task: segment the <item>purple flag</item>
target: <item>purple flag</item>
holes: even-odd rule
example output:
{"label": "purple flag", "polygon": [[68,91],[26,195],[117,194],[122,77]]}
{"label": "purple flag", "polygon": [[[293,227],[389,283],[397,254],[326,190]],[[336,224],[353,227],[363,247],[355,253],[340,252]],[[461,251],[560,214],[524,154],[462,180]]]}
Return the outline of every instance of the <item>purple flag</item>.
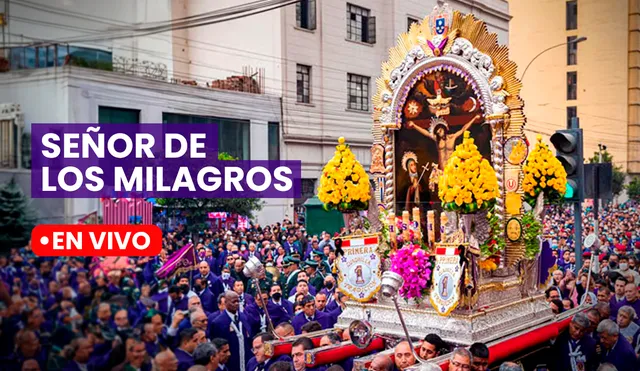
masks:
{"label": "purple flag", "polygon": [[556,264],[556,260],[553,256],[552,251],[549,240],[544,240],[541,244],[541,250],[539,258],[540,259],[539,284],[545,286],[548,282],[552,275],[553,271],[557,269]]}
{"label": "purple flag", "polygon": [[197,269],[197,261],[195,247],[193,244],[186,244],[183,248],[172,254],[159,270],[156,272],[156,276],[161,279],[164,279],[171,276],[192,270]]}

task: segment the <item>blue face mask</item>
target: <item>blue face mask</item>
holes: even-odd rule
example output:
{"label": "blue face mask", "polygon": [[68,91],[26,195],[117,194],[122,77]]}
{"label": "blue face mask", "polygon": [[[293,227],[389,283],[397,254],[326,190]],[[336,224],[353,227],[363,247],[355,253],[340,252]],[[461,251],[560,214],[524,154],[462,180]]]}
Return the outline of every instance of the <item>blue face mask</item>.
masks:
{"label": "blue face mask", "polygon": [[221,275],[222,279],[224,280],[228,280],[230,277],[230,273],[223,272]]}

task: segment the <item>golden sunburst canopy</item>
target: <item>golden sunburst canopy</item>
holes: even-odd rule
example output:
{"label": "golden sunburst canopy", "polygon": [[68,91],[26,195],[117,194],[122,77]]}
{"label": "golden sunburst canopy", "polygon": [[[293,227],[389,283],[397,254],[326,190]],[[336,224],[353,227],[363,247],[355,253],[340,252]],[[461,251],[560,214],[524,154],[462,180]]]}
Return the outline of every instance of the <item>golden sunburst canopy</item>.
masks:
{"label": "golden sunburst canopy", "polygon": [[[509,59],[509,48],[498,44],[497,35],[489,32],[485,23],[470,14],[464,15],[445,4],[437,7],[423,21],[412,25],[409,31],[398,36],[396,47],[390,48],[388,60],[382,64],[381,75],[376,81],[376,92],[372,99],[373,105],[373,129],[374,145],[384,145],[384,181],[379,188],[380,201],[392,213],[396,205],[396,178],[394,173],[397,166],[395,158],[396,145],[393,132],[407,126],[407,122],[420,115],[424,118],[430,114],[439,119],[453,114],[449,98],[445,97],[445,91],[456,89],[456,80],[468,86],[472,108],[464,112],[481,112],[485,124],[490,125],[492,134],[491,145],[491,162],[496,173],[501,191],[496,201],[495,211],[500,219],[500,227],[504,229],[506,220],[522,217],[522,208],[510,207],[509,211],[519,210],[514,214],[507,212],[504,198],[522,197],[522,165],[505,162],[504,144],[506,140],[515,137],[524,138],[523,128],[526,120],[523,110],[524,102],[519,96],[522,84],[516,77],[517,64]],[[509,265],[524,258],[524,246],[522,241],[508,241],[504,257]],[[430,74],[437,74],[441,72],[448,76],[446,80],[432,82],[428,92],[419,85],[420,80]],[[422,91],[427,99],[420,105],[411,99],[410,91]],[[415,122],[409,122],[409,129],[415,127]]]}
{"label": "golden sunburst canopy", "polygon": [[377,90],[372,100],[374,106],[373,119],[384,126],[389,126],[393,123],[386,120],[393,117],[383,113],[392,112],[397,109],[391,105],[399,103],[392,99],[401,84],[394,85],[394,72],[406,65],[408,60],[419,53],[418,48],[424,55],[424,61],[453,54],[452,47],[458,40],[463,39],[470,43],[461,41],[455,50],[469,48],[455,54],[464,58],[464,53],[473,54],[477,51],[489,57],[493,66],[490,76],[484,76],[488,82],[497,77],[501,77],[501,87],[496,87],[495,92],[503,91],[504,101],[511,117],[511,123],[517,123],[524,124],[525,118],[522,110],[524,103],[519,96],[522,84],[516,77],[517,64],[509,59],[509,50],[507,46],[498,44],[497,35],[488,31],[485,22],[477,19],[471,14],[464,15],[457,11],[452,11],[452,23],[447,34],[441,36],[444,43],[441,49],[433,43],[433,39],[438,37],[433,31],[429,21],[429,15],[422,22],[413,24],[409,31],[398,36],[396,47],[390,48],[388,60],[382,64],[381,75],[376,81]]}

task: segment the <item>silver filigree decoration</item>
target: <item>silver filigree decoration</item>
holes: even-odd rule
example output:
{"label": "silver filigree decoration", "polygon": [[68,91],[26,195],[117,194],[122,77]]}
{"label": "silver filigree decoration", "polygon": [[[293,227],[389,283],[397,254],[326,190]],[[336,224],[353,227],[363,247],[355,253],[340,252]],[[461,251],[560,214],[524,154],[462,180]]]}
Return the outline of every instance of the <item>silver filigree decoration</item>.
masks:
{"label": "silver filigree decoration", "polygon": [[488,80],[495,70],[495,67],[491,58],[491,57],[481,52],[473,46],[471,42],[464,38],[456,38],[450,50],[451,54],[459,55],[468,61]]}
{"label": "silver filigree decoration", "polygon": [[423,60],[426,56],[424,50],[420,46],[416,46],[411,49],[403,61],[398,67],[394,69],[390,75],[390,81],[389,85],[394,91],[401,85],[404,80],[404,78],[414,65],[419,61]]}
{"label": "silver filigree decoration", "polygon": [[503,89],[504,81],[501,76],[496,76],[491,79],[490,84],[492,91],[492,109],[494,114],[504,114],[508,112],[509,108],[506,104],[506,97],[510,94]]}
{"label": "silver filigree decoration", "polygon": [[392,94],[390,92],[386,91],[382,94],[382,98],[383,102],[390,102],[392,99]]}
{"label": "silver filigree decoration", "polygon": [[386,210],[391,214],[393,214],[394,204],[394,174],[393,170],[394,166],[394,147],[392,141],[392,137],[391,135],[387,137],[387,141],[385,147],[385,186],[384,191],[385,195],[384,200]]}

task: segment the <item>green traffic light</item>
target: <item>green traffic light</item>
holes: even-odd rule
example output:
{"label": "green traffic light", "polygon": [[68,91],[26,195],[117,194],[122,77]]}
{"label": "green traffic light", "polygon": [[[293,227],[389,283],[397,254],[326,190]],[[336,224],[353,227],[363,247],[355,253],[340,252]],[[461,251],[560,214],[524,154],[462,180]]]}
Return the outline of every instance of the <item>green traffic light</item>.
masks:
{"label": "green traffic light", "polygon": [[574,193],[575,191],[571,184],[567,180],[566,187],[566,191],[564,195],[565,200],[566,199],[570,199],[574,197]]}

